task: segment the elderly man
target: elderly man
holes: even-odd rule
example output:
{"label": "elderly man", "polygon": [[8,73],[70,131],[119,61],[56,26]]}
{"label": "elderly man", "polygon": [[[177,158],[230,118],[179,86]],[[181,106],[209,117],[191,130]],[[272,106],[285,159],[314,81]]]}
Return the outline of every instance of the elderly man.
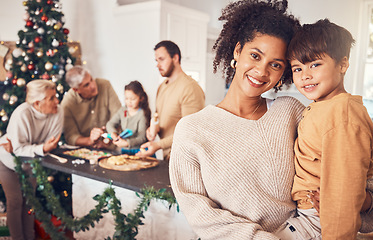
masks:
{"label": "elderly man", "polygon": [[[155,47],[155,59],[157,63],[157,67],[161,76],[166,78],[158,88],[156,100],[156,113],[158,114],[159,124],[158,132],[152,133],[149,128],[147,131],[147,137],[149,141],[140,147],[148,150],[147,151],[137,153],[137,155],[143,157],[153,155],[158,149],[163,149],[164,159],[168,160],[172,145],[173,135],[177,122],[183,117],[198,111],[204,107],[205,103],[205,96],[203,90],[196,81],[184,73],[181,67],[181,55],[179,47],[174,43],[170,41],[160,41]],[[160,141],[154,141],[156,133],[160,136]]]}
{"label": "elderly man", "polygon": [[61,103],[64,110],[64,135],[67,143],[72,145],[93,147],[94,148],[109,148],[109,145],[103,142],[101,136],[104,132],[104,127],[110,119],[118,110],[121,106],[119,99],[109,81],[99,78],[93,79],[90,73],[84,68],[80,66],[75,66],[66,73],[66,81],[71,88],[64,97]]}

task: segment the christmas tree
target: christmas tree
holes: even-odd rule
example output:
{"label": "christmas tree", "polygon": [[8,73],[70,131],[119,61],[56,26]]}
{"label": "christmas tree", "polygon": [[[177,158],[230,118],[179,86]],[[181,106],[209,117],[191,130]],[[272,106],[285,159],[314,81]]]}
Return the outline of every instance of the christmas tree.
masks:
{"label": "christmas tree", "polygon": [[[76,49],[67,46],[69,30],[63,26],[65,22],[63,13],[61,11],[61,5],[58,0],[29,0],[22,2],[26,9],[24,16],[25,23],[25,27],[18,32],[19,39],[16,43],[16,47],[12,53],[12,57],[5,62],[5,68],[7,71],[5,82],[0,82],[0,90],[3,102],[0,106],[0,136],[4,135],[10,117],[15,108],[25,101],[26,93],[26,84],[31,81],[37,79],[46,79],[55,82],[57,87],[57,94],[60,102],[64,94],[69,88],[65,81],[65,73],[72,67],[76,60],[71,55]],[[70,175],[59,172],[58,173],[50,171],[50,179],[64,206],[71,212],[71,182]],[[0,197],[4,197],[1,188],[0,190]],[[0,200],[5,202],[5,198]]]}
{"label": "christmas tree", "polygon": [[29,82],[36,79],[47,79],[56,83],[58,99],[62,100],[64,92],[68,90],[68,86],[64,80],[66,72],[73,66],[75,60],[72,56],[67,45],[69,30],[63,26],[65,22],[63,13],[61,11],[61,5],[58,0],[29,0],[22,2],[26,9],[26,13],[24,15],[25,25],[24,29],[18,32],[19,39],[16,44],[16,48],[12,51],[12,58],[5,61],[5,68],[7,71],[7,76],[2,87],[8,89],[4,92],[2,97],[5,103],[0,108],[0,136],[4,134],[10,117],[15,108],[19,105],[24,102],[26,93],[25,90],[25,85]]}

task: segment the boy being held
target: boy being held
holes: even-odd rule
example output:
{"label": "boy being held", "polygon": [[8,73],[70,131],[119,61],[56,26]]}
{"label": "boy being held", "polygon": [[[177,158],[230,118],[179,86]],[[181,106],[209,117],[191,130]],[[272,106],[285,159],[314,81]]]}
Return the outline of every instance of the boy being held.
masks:
{"label": "boy being held", "polygon": [[[372,154],[373,142],[373,123],[369,116],[360,96],[354,96],[346,92],[344,85],[344,76],[349,66],[349,57],[350,49],[354,41],[350,33],[345,29],[325,19],[312,24],[306,24],[296,33],[288,48],[289,59],[292,67],[294,83],[299,91],[309,99],[314,101],[305,110],[301,121],[298,127],[298,137],[295,143],[295,161],[296,173],[292,193],[293,200],[297,202],[299,215],[312,220],[307,223],[309,229],[316,229],[321,227],[316,221],[320,220],[321,226],[323,240],[333,239],[354,240],[361,226],[360,210],[371,211],[372,207],[372,193],[366,190],[367,180],[373,176]],[[320,219],[309,198],[309,193],[320,188]]]}

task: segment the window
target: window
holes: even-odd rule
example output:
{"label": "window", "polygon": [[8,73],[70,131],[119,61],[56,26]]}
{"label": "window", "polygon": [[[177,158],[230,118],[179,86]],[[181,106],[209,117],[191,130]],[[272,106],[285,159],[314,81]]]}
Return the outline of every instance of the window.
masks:
{"label": "window", "polygon": [[364,105],[366,106],[369,113],[372,118],[373,116],[373,1],[369,0],[364,3],[363,12],[363,21],[361,34],[362,52],[361,57],[362,55],[362,68],[360,68],[363,74],[362,79],[363,77],[363,87],[362,92],[364,101]]}

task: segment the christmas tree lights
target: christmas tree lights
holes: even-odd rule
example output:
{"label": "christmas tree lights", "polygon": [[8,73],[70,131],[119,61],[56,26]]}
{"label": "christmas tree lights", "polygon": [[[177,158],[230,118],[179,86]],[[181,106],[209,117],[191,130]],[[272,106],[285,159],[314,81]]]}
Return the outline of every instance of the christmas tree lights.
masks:
{"label": "christmas tree lights", "polygon": [[75,60],[71,54],[75,49],[67,46],[69,30],[64,27],[65,22],[64,15],[61,11],[61,5],[58,0],[29,0],[22,2],[26,9],[24,16],[25,23],[25,27],[17,33],[19,38],[16,44],[16,48],[12,51],[12,58],[5,61],[5,69],[7,70],[6,79],[3,84],[8,90],[1,96],[5,103],[0,108],[0,136],[4,134],[10,117],[16,107],[25,101],[26,94],[25,89],[26,84],[31,81],[37,79],[46,79],[55,82],[57,87],[57,96],[61,101],[64,94],[69,88],[64,80],[66,71],[73,67]]}

